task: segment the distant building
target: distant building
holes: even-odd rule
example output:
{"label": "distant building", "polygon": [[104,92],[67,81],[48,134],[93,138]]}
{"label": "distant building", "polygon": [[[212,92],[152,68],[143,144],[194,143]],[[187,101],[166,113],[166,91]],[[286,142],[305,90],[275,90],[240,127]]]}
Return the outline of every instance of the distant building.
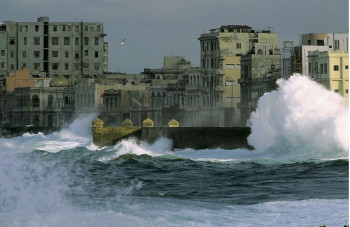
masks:
{"label": "distant building", "polygon": [[244,124],[250,123],[248,121],[252,112],[256,110],[258,101],[260,97],[266,93],[271,91],[277,88],[276,80],[282,77],[281,66],[281,59],[280,50],[276,47],[274,43],[256,43],[254,51],[246,55],[242,56],[241,61],[241,78],[239,82],[241,86],[241,101],[240,105],[241,113],[241,122]]}
{"label": "distant building", "polygon": [[149,96],[149,116],[154,122],[154,126],[161,126],[166,124],[174,118],[179,122],[181,126],[185,126],[185,120],[186,100],[187,95],[186,92],[186,87],[188,83],[188,71],[192,69],[192,66],[190,61],[185,60],[185,57],[175,56],[168,57],[164,57],[163,66],[161,69],[145,69],[142,73],[145,77],[143,82],[150,85]]}
{"label": "distant building", "polygon": [[38,129],[46,131],[58,129],[66,126],[73,120],[74,100],[73,89],[69,85],[67,80],[64,76],[60,76],[53,78],[46,78],[34,77],[29,74],[29,69],[25,68],[26,69],[17,71],[10,76],[6,78],[6,84],[7,90],[5,96],[2,100],[6,107],[5,113],[3,116],[2,126],[6,128],[10,128],[13,130],[28,130],[32,128]]}
{"label": "distant building", "polygon": [[202,34],[199,38],[201,49],[201,74],[203,74],[204,78],[208,78],[209,90],[209,107],[210,111],[209,124],[212,126],[225,126],[240,125],[244,124],[240,118],[240,111],[239,104],[242,100],[241,93],[241,86],[238,82],[241,72],[241,56],[257,51],[257,45],[266,43],[264,49],[260,50],[269,53],[277,48],[277,34],[267,30],[257,31],[246,25],[228,25],[215,29],[211,29],[210,33]]}
{"label": "distant building", "polygon": [[337,93],[349,100],[349,51],[313,51],[308,56],[309,65],[308,70],[308,75],[313,79],[319,83],[323,85],[328,89]]}
{"label": "distant building", "polygon": [[304,75],[308,75],[309,71],[309,65],[308,56],[310,52],[317,51],[348,51],[348,34],[326,33],[311,33],[309,34],[301,34],[299,42],[299,46],[295,46],[291,59],[291,65],[292,73],[299,73]]}
{"label": "distant building", "polygon": [[39,17],[36,22],[18,22],[6,21],[0,25],[0,77],[8,76],[10,73],[25,67],[29,68],[31,75],[39,74],[44,72],[47,77],[63,76],[73,83],[81,78],[93,78],[102,76],[104,71],[108,70],[108,45],[104,41],[105,34],[102,23],[80,22],[50,22],[48,17]]}

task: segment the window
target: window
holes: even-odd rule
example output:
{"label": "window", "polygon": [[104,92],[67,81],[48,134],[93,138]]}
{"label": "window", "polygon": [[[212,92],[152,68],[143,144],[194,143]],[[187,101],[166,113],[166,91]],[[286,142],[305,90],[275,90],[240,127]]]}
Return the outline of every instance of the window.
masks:
{"label": "window", "polygon": [[95,58],[98,58],[98,51],[95,51]]}
{"label": "window", "polygon": [[75,58],[79,58],[79,51],[75,51]]}
{"label": "window", "polygon": [[23,63],[22,66],[24,69],[26,67],[26,63]]}
{"label": "window", "polygon": [[10,37],[9,45],[10,43],[10,45],[14,45],[15,43],[15,38],[14,37]]}
{"label": "window", "polygon": [[19,26],[19,31],[22,32],[22,25]]}
{"label": "window", "polygon": [[348,69],[348,65],[345,65],[345,69]]}
{"label": "window", "polygon": [[75,45],[79,45],[79,38],[75,38]]}
{"label": "window", "polygon": [[234,69],[235,67],[235,65],[233,64],[226,64],[226,69]]}
{"label": "window", "polygon": [[58,45],[59,42],[58,37],[52,37],[52,45]]}
{"label": "window", "polygon": [[88,50],[84,50],[84,56],[88,56]]}
{"label": "window", "polygon": [[334,69],[332,70],[336,71],[339,71],[339,65],[334,65]]}
{"label": "window", "polygon": [[322,75],[324,70],[323,67],[325,65],[322,64],[320,64],[320,72]]}
{"label": "window", "polygon": [[70,37],[64,37],[64,45],[70,45]]}
{"label": "window", "polygon": [[34,65],[34,70],[40,70],[40,63],[34,63],[34,64],[33,67]]}
{"label": "window", "polygon": [[27,37],[24,37],[24,41],[23,39],[24,42],[24,45],[27,45]]}
{"label": "window", "polygon": [[66,31],[66,25],[63,25],[62,27],[62,31]]}
{"label": "window", "polygon": [[39,25],[35,25],[35,31],[38,32],[39,30]]}
{"label": "window", "polygon": [[263,53],[263,52],[260,48],[257,53],[258,55],[262,55]]}
{"label": "window", "polygon": [[52,70],[58,70],[58,63],[52,63]]}
{"label": "window", "polygon": [[324,46],[324,40],[317,40],[317,46]]}
{"label": "window", "polygon": [[79,32],[79,26],[75,26],[75,31],[78,32]]}
{"label": "window", "polygon": [[53,31],[56,32],[57,30],[57,25],[53,25]]}
{"label": "window", "polygon": [[97,25],[97,31],[100,31],[101,27],[100,25]]}
{"label": "window", "polygon": [[339,90],[337,89],[334,90],[335,93],[339,93]]}
{"label": "window", "polygon": [[94,65],[94,70],[99,70],[99,65],[100,64],[96,63]]}
{"label": "window", "polygon": [[339,40],[335,40],[334,43],[334,50],[339,50]]}
{"label": "window", "polygon": [[88,37],[84,37],[84,43],[85,45],[89,45],[89,38]]}
{"label": "window", "polygon": [[34,45],[40,45],[40,37],[34,37]]}
{"label": "window", "polygon": [[67,31],[71,31],[71,25],[68,25],[67,27]]}
{"label": "window", "polygon": [[5,56],[5,50],[1,50],[1,56]]}
{"label": "window", "polygon": [[348,93],[348,89],[346,89],[345,92]]}
{"label": "window", "polygon": [[14,70],[14,64],[11,64],[10,67],[11,70]]}
{"label": "window", "polygon": [[324,73],[327,74],[327,63],[325,63],[324,66]]}
{"label": "window", "polygon": [[23,51],[22,53],[22,57],[25,58],[26,58],[26,51]]}
{"label": "window", "polygon": [[88,62],[84,62],[83,64],[83,68],[89,68],[89,63]]}
{"label": "window", "polygon": [[14,58],[14,51],[11,51],[10,53],[10,57],[13,58]]}
{"label": "window", "polygon": [[4,62],[1,62],[0,66],[1,64],[1,68],[4,68],[4,64],[5,66]]}
{"label": "window", "polygon": [[32,98],[32,101],[33,107],[39,107],[40,105],[40,100],[38,96],[36,95],[35,94]]}
{"label": "window", "polygon": [[49,95],[48,98],[48,107],[52,107],[53,105],[53,95]]}
{"label": "window", "polygon": [[78,63],[74,63],[74,70],[80,70],[80,64]]}
{"label": "window", "polygon": [[95,45],[98,45],[99,43],[99,38],[97,37],[95,37]]}
{"label": "window", "polygon": [[28,25],[25,25],[25,32],[28,32]]}
{"label": "window", "polygon": [[69,64],[65,64],[65,70],[69,70]]}
{"label": "window", "polygon": [[88,31],[88,26],[85,26],[85,31]]}
{"label": "window", "polygon": [[58,57],[58,51],[52,51],[52,57]]}
{"label": "window", "polygon": [[34,58],[39,58],[40,56],[40,51],[34,51]]}
{"label": "window", "polygon": [[69,52],[67,51],[65,51],[65,57],[68,58],[69,56]]}
{"label": "window", "polygon": [[241,49],[241,43],[236,43],[236,49]]}

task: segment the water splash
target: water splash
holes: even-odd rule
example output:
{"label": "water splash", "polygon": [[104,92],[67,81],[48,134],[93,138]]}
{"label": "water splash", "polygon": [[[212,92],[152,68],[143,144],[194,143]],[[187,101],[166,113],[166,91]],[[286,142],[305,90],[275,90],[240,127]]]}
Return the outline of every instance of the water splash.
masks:
{"label": "water splash", "polygon": [[293,156],[300,156],[306,158],[339,158],[348,156],[349,143],[348,116],[348,107],[344,98],[333,92],[327,90],[322,86],[305,76],[295,74],[288,80],[277,80],[279,86],[278,90],[266,94],[259,99],[257,110],[251,116],[252,127],[252,132],[247,141],[258,151],[264,151],[268,150],[283,154],[288,153]]}

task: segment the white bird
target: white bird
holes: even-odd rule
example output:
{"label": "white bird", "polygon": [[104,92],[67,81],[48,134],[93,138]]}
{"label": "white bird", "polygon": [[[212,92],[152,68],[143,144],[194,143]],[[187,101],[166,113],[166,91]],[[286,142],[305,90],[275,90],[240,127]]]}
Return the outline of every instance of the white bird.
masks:
{"label": "white bird", "polygon": [[125,43],[126,39],[123,39],[121,43],[122,46],[126,44]]}

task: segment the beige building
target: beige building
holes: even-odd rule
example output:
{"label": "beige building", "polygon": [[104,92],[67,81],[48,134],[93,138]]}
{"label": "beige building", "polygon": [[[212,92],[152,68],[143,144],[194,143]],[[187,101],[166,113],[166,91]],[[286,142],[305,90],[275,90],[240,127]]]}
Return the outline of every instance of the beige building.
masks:
{"label": "beige building", "polygon": [[23,70],[18,70],[10,76],[6,78],[6,92],[1,101],[4,105],[2,126],[15,131],[18,130],[42,130],[44,131],[55,130],[61,127],[67,126],[73,119],[74,104],[73,93],[73,89],[69,85],[67,80],[64,76],[60,76],[53,78],[34,77],[29,74],[29,70],[26,68]]}
{"label": "beige building", "polygon": [[240,98],[240,86],[238,80],[240,73],[240,57],[249,53],[255,49],[257,43],[269,43],[271,46],[267,49],[261,50],[269,52],[277,47],[277,34],[267,30],[260,31],[254,30],[250,27],[245,25],[228,25],[215,29],[211,29],[209,33],[203,34],[199,37],[201,49],[201,72],[205,78],[208,78],[209,84],[209,101],[210,117],[209,121],[211,126],[229,126],[241,124],[239,116],[240,112],[238,106]]}
{"label": "beige building", "polygon": [[18,22],[6,21],[0,25],[0,76],[4,77],[17,70],[27,67],[32,75],[45,72],[47,77],[64,76],[72,82],[84,77],[92,78],[101,76],[108,67],[107,60],[108,62],[108,50],[105,49],[109,46],[104,41],[105,34],[103,25],[102,23],[80,22],[50,22],[48,17],[39,17],[36,22]]}
{"label": "beige building", "polygon": [[322,84],[328,89],[337,93],[349,100],[349,51],[326,51],[320,52],[316,51],[309,54],[309,69],[308,73],[311,78],[318,82]]}
{"label": "beige building", "polygon": [[309,71],[309,65],[308,56],[310,52],[317,51],[321,52],[322,51],[348,51],[348,34],[328,33],[311,33],[305,34],[300,35],[299,46],[295,46],[293,52],[291,59],[291,67],[292,73],[299,73],[304,75],[308,75]]}

